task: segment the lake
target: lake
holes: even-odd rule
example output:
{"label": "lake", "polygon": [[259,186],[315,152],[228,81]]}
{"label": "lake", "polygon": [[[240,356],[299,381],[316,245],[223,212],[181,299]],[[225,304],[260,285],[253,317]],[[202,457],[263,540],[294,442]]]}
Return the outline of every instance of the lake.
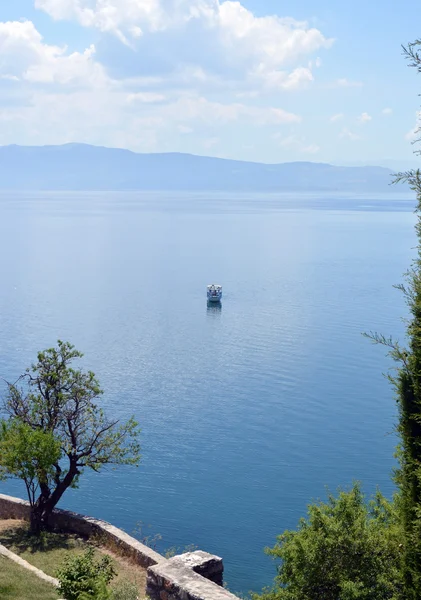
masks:
{"label": "lake", "polygon": [[[142,427],[142,463],[139,469],[127,468],[83,476],[79,490],[67,492],[60,506],[105,519],[131,533],[142,522],[142,536],[162,535],[157,550],[192,545],[223,557],[229,587],[233,592],[255,590],[271,584],[276,566],[263,552],[285,528],[294,528],[311,500],[326,497],[326,491],[360,480],[368,494],[378,486],[391,495],[396,407],[392,391],[382,375],[392,366],[383,348],[374,346],[360,334],[371,330],[402,337],[406,308],[402,295],[391,286],[399,282],[415,254],[414,199],[404,194],[351,197],[344,195],[278,195],[94,193],[0,193],[0,376],[13,381],[36,356],[37,350],[53,345],[58,338],[68,340],[85,353],[82,365],[95,371],[105,391],[104,403],[108,412],[123,419],[134,413]],[[222,306],[206,307],[206,284],[221,283],[225,291]],[[25,495],[18,482],[0,483],[2,493]]]}

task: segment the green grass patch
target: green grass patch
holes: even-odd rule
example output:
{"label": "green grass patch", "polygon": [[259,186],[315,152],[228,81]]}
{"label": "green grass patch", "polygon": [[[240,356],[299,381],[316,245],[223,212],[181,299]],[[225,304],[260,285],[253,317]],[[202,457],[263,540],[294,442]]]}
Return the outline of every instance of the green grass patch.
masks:
{"label": "green grass patch", "polygon": [[[145,596],[146,571],[140,567],[120,557],[115,555],[100,547],[96,540],[88,540],[74,534],[50,532],[45,532],[38,537],[31,536],[27,524],[7,522],[2,529],[0,520],[0,543],[48,575],[56,577],[58,568],[63,562],[65,557],[69,554],[81,554],[90,546],[94,546],[98,556],[106,553],[113,559],[117,574],[111,585],[124,581],[136,584],[141,598]],[[2,594],[0,589],[0,600],[13,599],[12,595]],[[30,594],[25,600],[33,599]],[[24,570],[29,575],[33,578],[32,574]]]}
{"label": "green grass patch", "polygon": [[0,598],[3,600],[58,600],[58,593],[53,586],[43,581],[30,572],[15,563],[6,557],[0,556]]}
{"label": "green grass patch", "polygon": [[70,553],[81,553],[86,547],[86,541],[73,535],[66,534],[45,532],[38,538],[30,534],[26,525],[21,527],[13,528],[0,532],[0,543],[16,554],[48,575],[55,577],[58,566],[63,562],[65,556]]}

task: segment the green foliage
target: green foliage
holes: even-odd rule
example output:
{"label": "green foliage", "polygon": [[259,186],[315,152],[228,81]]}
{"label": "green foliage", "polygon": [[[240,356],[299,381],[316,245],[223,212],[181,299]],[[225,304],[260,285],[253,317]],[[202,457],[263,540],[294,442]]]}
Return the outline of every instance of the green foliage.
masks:
{"label": "green foliage", "polygon": [[195,545],[195,544],[192,544],[182,547],[173,546],[166,549],[164,553],[165,558],[169,559],[170,558],[174,557],[174,556],[186,553],[194,552],[198,550],[198,546]]}
{"label": "green foliage", "polygon": [[307,519],[301,519],[297,531],[286,531],[279,537],[275,546],[265,551],[273,557],[281,560],[274,589],[265,591],[262,595],[254,595],[254,600],[397,600],[402,589],[401,574],[402,553],[400,549],[402,534],[398,515],[394,504],[390,503],[378,492],[367,505],[359,485],[355,484],[349,492],[340,492],[337,498],[329,494],[328,502],[309,505]]}
{"label": "green foliage", "polygon": [[[38,360],[13,384],[9,383],[3,408],[11,420],[3,427],[4,435],[14,442],[14,451],[0,453],[0,463],[3,476],[17,476],[30,481],[28,495],[33,506],[32,521],[35,530],[45,527],[50,514],[68,487],[76,487],[85,467],[98,472],[104,465],[137,465],[139,461],[138,425],[133,418],[124,423],[107,418],[98,402],[103,393],[95,376],[91,371],[86,372],[72,367],[73,362],[83,356],[68,342],[58,341],[57,347],[48,349],[38,354]],[[30,443],[27,453],[17,442],[18,430],[24,434]],[[35,491],[39,488],[40,494],[35,501]],[[46,449],[51,448],[50,461]],[[24,461],[18,457],[23,453]]]}
{"label": "green foliage", "polygon": [[112,590],[111,600],[139,600],[139,594],[137,586],[133,583],[126,581],[116,583],[113,587]]}
{"label": "green foliage", "polygon": [[[142,521],[138,521],[132,533],[133,536],[146,546],[156,551],[158,548],[158,544],[162,539],[162,535],[158,533],[151,535],[146,535],[145,529],[151,527],[151,525],[145,525]],[[168,559],[180,554],[197,551],[198,547],[193,544],[182,547],[173,546],[168,548],[164,551],[164,556]]]}
{"label": "green foliage", "polygon": [[[143,544],[156,551],[158,544],[162,539],[162,535],[158,533],[151,535],[145,535],[145,525],[142,521],[138,521],[133,531],[133,536],[137,539]],[[146,527],[150,528],[152,525],[147,525]]]}
{"label": "green foliage", "polygon": [[100,579],[99,581],[93,581],[91,580],[90,584],[92,589],[89,591],[83,592],[78,596],[78,600],[112,600],[113,598],[112,590],[108,588],[108,587],[104,580]]}
{"label": "green foliage", "polygon": [[52,432],[39,429],[32,429],[27,423],[14,419],[0,421],[0,479],[16,478],[23,480],[26,486],[29,500],[32,506],[35,504],[35,498],[40,483],[45,484],[54,476],[54,464],[58,462],[61,456],[60,441],[55,438]]}
{"label": "green foliage", "polygon": [[[390,375],[389,379],[395,388],[399,414],[398,430],[400,441],[397,454],[399,461],[399,466],[395,478],[400,491],[400,509],[404,531],[403,547],[404,557],[403,571],[404,575],[404,588],[403,599],[408,600],[419,600],[421,596],[421,172],[419,169],[397,174],[395,182],[406,182],[416,194],[417,200],[416,214],[418,218],[415,227],[418,240],[417,255],[405,277],[405,283],[397,286],[403,293],[409,309],[410,317],[406,322],[407,348],[401,346],[398,342],[375,333],[369,336],[375,342],[388,346],[390,355],[398,365],[395,375]],[[404,48],[404,53],[411,66],[421,73],[421,39]]]}
{"label": "green foliage", "polygon": [[90,548],[82,554],[76,556],[72,555],[67,556],[63,564],[57,571],[57,577],[59,581],[59,593],[63,595],[66,600],[107,600],[111,597],[111,593],[107,586],[116,574],[112,561],[107,555],[98,560],[95,559],[95,552],[93,548]]}

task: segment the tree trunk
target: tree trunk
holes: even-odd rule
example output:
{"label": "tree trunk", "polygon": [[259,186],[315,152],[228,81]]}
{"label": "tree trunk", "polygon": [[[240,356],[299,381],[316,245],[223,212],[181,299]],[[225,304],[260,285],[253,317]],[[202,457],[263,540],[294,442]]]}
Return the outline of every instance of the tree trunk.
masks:
{"label": "tree trunk", "polygon": [[46,507],[44,503],[39,501],[31,508],[30,521],[30,528],[31,532],[35,535],[39,535],[43,531],[47,530],[49,527],[48,518],[51,512],[46,511]]}
{"label": "tree trunk", "polygon": [[71,462],[69,470],[64,478],[52,492],[48,486],[41,484],[41,494],[34,505],[31,507],[30,526],[32,532],[37,535],[41,532],[52,528],[50,518],[54,509],[64,493],[71,485],[78,473],[75,460]]}

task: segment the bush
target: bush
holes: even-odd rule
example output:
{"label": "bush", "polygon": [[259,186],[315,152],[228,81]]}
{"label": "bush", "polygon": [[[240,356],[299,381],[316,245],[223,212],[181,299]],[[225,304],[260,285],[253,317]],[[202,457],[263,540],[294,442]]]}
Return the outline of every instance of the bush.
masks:
{"label": "bush", "polygon": [[69,555],[65,559],[63,565],[57,570],[57,577],[59,581],[59,592],[67,600],[106,600],[110,597],[107,586],[116,574],[112,561],[107,555],[96,561],[94,548],[90,548],[82,554],[74,556]]}
{"label": "bush", "polygon": [[78,600],[112,600],[113,596],[112,597],[112,592],[108,587],[104,580],[99,580],[98,582],[92,581],[92,590],[89,592],[83,592],[78,596]]}
{"label": "bush", "polygon": [[360,487],[357,483],[349,492],[341,492],[338,497],[330,495],[327,503],[320,502],[309,506],[307,519],[301,519],[297,531],[284,531],[273,548],[267,549],[267,553],[280,562],[274,588],[266,591],[261,595],[254,595],[253,600],[397,600],[402,590],[402,530],[396,505],[389,502],[378,492],[370,503],[366,503]]}

